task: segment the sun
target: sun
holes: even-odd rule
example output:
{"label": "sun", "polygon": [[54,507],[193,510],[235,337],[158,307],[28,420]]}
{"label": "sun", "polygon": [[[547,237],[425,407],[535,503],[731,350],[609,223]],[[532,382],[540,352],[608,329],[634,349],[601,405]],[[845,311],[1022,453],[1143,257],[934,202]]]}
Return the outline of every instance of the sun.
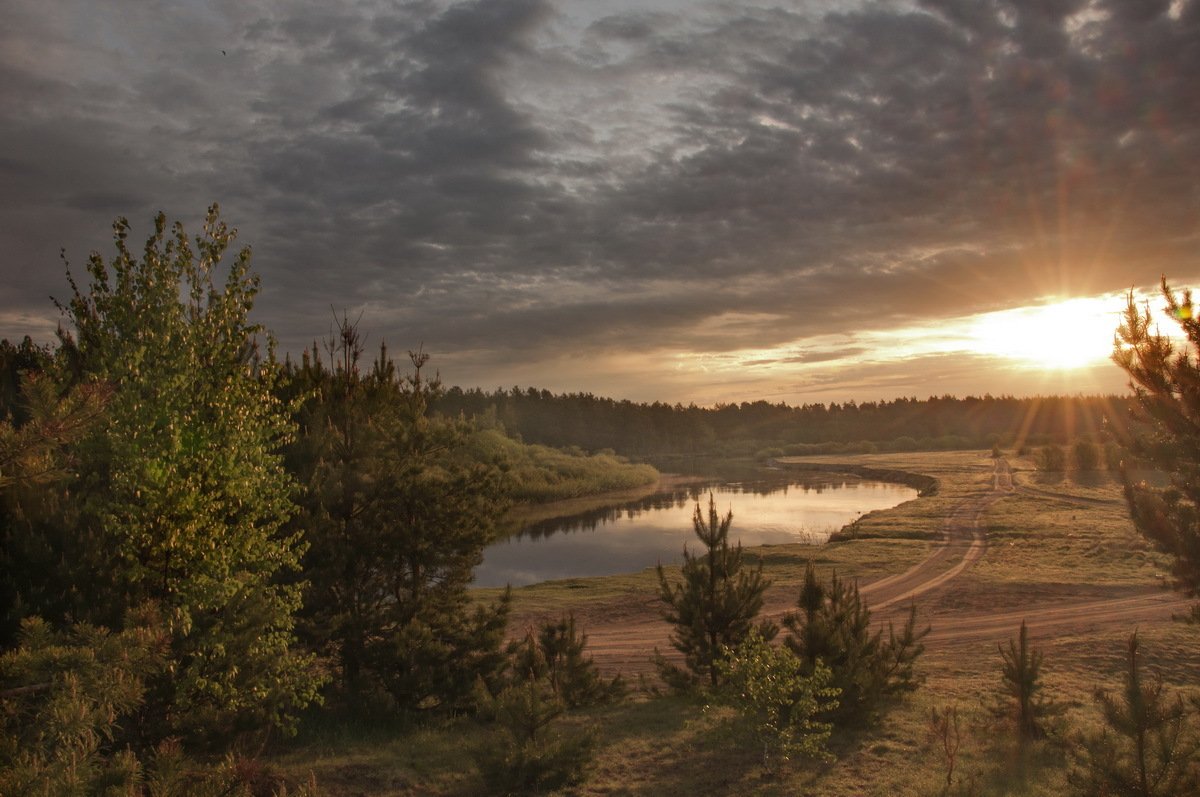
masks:
{"label": "sun", "polygon": [[1047,370],[1071,370],[1095,365],[1108,360],[1112,351],[1114,333],[1118,326],[1125,299],[1119,296],[1068,299],[1045,304],[985,314],[975,318],[968,335],[971,350],[977,353],[1011,359],[1026,367]]}

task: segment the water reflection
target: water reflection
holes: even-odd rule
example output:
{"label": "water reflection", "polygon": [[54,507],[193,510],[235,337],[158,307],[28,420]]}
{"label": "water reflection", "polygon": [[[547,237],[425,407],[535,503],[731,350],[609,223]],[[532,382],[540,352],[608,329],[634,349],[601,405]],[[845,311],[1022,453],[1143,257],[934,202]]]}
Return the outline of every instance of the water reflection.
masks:
{"label": "water reflection", "polygon": [[734,514],[731,537],[746,546],[800,542],[819,543],[861,514],[895,505],[918,496],[910,487],[828,474],[783,474],[773,477],[741,481],[698,484],[664,492],[618,506],[597,509],[567,517],[531,523],[512,537],[489,547],[475,573],[477,586],[523,585],[546,580],[630,572],[661,563],[679,561],[685,545],[696,546],[691,519],[697,501],[705,506],[710,490],[722,515],[731,508]]}

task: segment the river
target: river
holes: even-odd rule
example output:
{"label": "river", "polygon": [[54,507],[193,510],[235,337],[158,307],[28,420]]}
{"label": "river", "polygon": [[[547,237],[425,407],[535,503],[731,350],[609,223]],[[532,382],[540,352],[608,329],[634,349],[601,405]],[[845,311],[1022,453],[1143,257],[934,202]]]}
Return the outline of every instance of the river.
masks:
{"label": "river", "polygon": [[531,524],[515,535],[485,548],[482,564],[476,569],[474,587],[521,586],[549,580],[606,575],[636,571],[660,563],[680,563],[685,544],[693,553],[702,548],[692,529],[692,516],[698,500],[706,516],[710,491],[721,516],[732,509],[731,543],[740,540],[745,547],[791,543],[821,544],[831,534],[867,512],[889,508],[918,496],[912,487],[833,474],[780,473],[742,481],[719,481],[661,493],[627,504]]}

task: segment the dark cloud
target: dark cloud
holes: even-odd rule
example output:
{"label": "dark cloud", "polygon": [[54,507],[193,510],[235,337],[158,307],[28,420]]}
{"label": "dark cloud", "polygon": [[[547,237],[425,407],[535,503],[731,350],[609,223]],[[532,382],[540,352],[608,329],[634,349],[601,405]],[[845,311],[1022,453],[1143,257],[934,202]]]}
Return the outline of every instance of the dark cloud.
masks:
{"label": "dark cloud", "polygon": [[[69,12],[19,0],[0,37],[0,243],[7,256],[0,320],[54,315],[45,297],[64,289],[58,248],[80,262],[92,248],[108,251],[108,224],[122,214],[144,229],[157,208],[196,227],[205,206],[216,199],[253,249],[264,284],[260,316],[293,351],[327,327],[331,307],[361,309],[375,337],[443,352],[489,352],[450,381],[488,383],[514,363],[574,353],[792,350],[779,365],[821,362],[804,338],[909,325],[1023,304],[1051,295],[1110,291],[1153,282],[1160,273],[1194,279],[1200,190],[1200,2],[1069,2],[925,0],[916,4],[851,4],[821,13],[783,5],[644,3],[635,13],[569,0],[323,4],[200,2],[175,15],[127,15],[114,0],[68,4]],[[593,382],[546,385],[603,391],[602,373]]]}

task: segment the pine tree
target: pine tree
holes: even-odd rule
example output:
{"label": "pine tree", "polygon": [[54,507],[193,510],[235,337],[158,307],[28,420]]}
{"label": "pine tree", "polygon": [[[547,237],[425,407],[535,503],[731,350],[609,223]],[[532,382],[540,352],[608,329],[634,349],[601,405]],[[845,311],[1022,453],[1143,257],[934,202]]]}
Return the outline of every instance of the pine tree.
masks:
{"label": "pine tree", "polygon": [[784,617],[784,626],[790,632],[784,643],[800,658],[806,673],[814,672],[820,661],[832,671],[831,687],[840,690],[839,704],[833,716],[839,719],[861,719],[876,708],[882,698],[915,689],[918,683],[914,664],[925,648],[921,641],[930,629],[916,630],[916,605],[911,608],[905,624],[898,636],[890,623],[886,642],[881,628],[872,633],[869,609],[861,598],[856,584],[844,582],[834,572],[828,585],[821,584],[810,561],[797,601],[798,611]]}
{"label": "pine tree", "polygon": [[1060,707],[1046,700],[1042,695],[1041,669],[1043,654],[1029,645],[1026,622],[1022,621],[1017,640],[1010,640],[1007,649],[997,646],[1002,659],[1001,675],[1003,691],[1012,701],[1002,711],[1014,718],[1020,743],[1043,738],[1046,734],[1044,723],[1047,718],[1060,712]]}
{"label": "pine tree", "polygon": [[1171,339],[1154,330],[1148,307],[1140,313],[1130,294],[1122,324],[1118,330],[1112,359],[1129,375],[1137,407],[1135,433],[1128,442],[1132,456],[1171,475],[1171,486],[1163,489],[1135,482],[1124,467],[1125,494],[1135,526],[1140,533],[1174,558],[1174,572],[1178,586],[1192,596],[1200,595],[1200,514],[1195,510],[1200,504],[1200,360],[1200,319],[1196,319],[1190,290],[1176,296],[1164,278],[1161,287],[1168,313],[1177,319],[1186,340],[1178,349]]}
{"label": "pine tree", "polygon": [[591,658],[584,655],[588,636],[577,630],[574,614],[570,612],[565,618],[543,622],[537,633],[537,644],[547,664],[547,676],[552,688],[568,708],[576,708],[610,702],[624,695],[625,685],[619,674],[607,681],[600,676]]}
{"label": "pine tree", "polygon": [[1161,682],[1146,683],[1142,675],[1139,659],[1139,643],[1136,632],[1128,641],[1127,664],[1123,688],[1117,697],[1098,689],[1096,696],[1103,713],[1105,727],[1098,733],[1082,737],[1070,779],[1081,795],[1128,795],[1132,797],[1170,797],[1200,793],[1200,742],[1188,721],[1188,713],[1181,697],[1168,700]]}
{"label": "pine tree", "polygon": [[413,373],[402,377],[383,346],[369,370],[359,368],[364,346],[356,326],[343,316],[325,348],[331,365],[325,367],[317,350],[305,354],[301,368],[293,370],[286,393],[304,397],[298,416],[302,432],[288,459],[307,488],[296,525],[309,545],[304,567],[310,580],[302,629],[312,644],[336,657],[344,695],[354,704],[376,704],[384,692],[402,709],[464,707],[479,675],[492,679],[502,662],[501,646],[507,617],[507,595],[493,607],[472,607],[466,590],[484,546],[495,537],[497,520],[504,512],[500,469],[491,463],[473,461],[465,452],[468,429],[464,423],[429,417],[428,407],[440,392],[440,383],[424,379],[421,371],[429,356],[410,351]]}
{"label": "pine tree", "polygon": [[282,528],[292,514],[294,484],[283,468],[278,450],[293,432],[285,407],[271,393],[280,371],[272,358],[259,358],[256,345],[265,332],[248,321],[259,281],[250,271],[250,250],[244,247],[227,267],[220,265],[236,236],[219,218],[214,204],[194,245],[178,222],[168,231],[161,213],[139,259],[128,246],[129,224],[121,218],[114,225],[117,254],[110,262],[93,252],[86,266],[89,282],[81,287],[69,276],[73,296],[61,306],[72,328],[61,330],[61,348],[80,382],[108,384],[113,392],[102,424],[78,446],[80,477],[70,486],[79,519],[71,518],[76,535],[98,539],[102,558],[91,562],[97,582],[72,585],[85,597],[91,621],[118,628],[129,609],[151,602],[160,606],[170,643],[168,675],[152,682],[143,727],[149,735],[219,733],[270,726],[292,727],[294,712],[312,700],[320,680],[311,667],[311,659],[294,648],[293,614],[300,605],[300,586],[279,584],[279,577],[299,568],[300,544]]}
{"label": "pine tree", "polygon": [[[661,564],[657,568],[661,600],[668,605],[664,617],[676,627],[671,637],[672,645],[684,655],[689,674],[659,656],[657,661],[664,678],[670,684],[679,686],[705,679],[715,688],[720,682],[720,672],[713,664],[723,656],[722,650],[736,648],[753,628],[769,583],[762,575],[761,563],[754,571],[744,570],[741,545],[730,547],[728,537],[732,519],[732,511],[720,518],[715,507],[715,498],[711,495],[706,519],[697,503],[693,517],[693,530],[704,547],[703,553],[693,554],[685,547],[681,583],[671,585]],[[766,639],[772,639],[777,631],[773,623],[758,623],[759,633]]]}
{"label": "pine tree", "polygon": [[[65,390],[46,362],[37,369],[22,373],[15,384],[10,417],[0,419],[0,646],[14,645],[21,621],[32,613],[57,623],[86,612],[88,602],[77,586],[88,581],[88,557],[78,555],[90,540],[78,532],[68,516],[76,509],[66,489],[78,464],[77,443],[100,423],[109,392],[105,385],[87,384]],[[0,342],[1,355],[6,343]]]}
{"label": "pine tree", "polygon": [[562,733],[551,726],[567,709],[561,686],[554,681],[555,665],[545,657],[539,637],[530,628],[522,642],[510,646],[510,678],[489,686],[482,677],[477,680],[475,691],[476,707],[480,718],[495,723],[496,727],[488,744],[476,750],[475,758],[485,781],[492,790],[501,794],[528,794],[580,782],[591,759],[596,740],[591,732]]}

